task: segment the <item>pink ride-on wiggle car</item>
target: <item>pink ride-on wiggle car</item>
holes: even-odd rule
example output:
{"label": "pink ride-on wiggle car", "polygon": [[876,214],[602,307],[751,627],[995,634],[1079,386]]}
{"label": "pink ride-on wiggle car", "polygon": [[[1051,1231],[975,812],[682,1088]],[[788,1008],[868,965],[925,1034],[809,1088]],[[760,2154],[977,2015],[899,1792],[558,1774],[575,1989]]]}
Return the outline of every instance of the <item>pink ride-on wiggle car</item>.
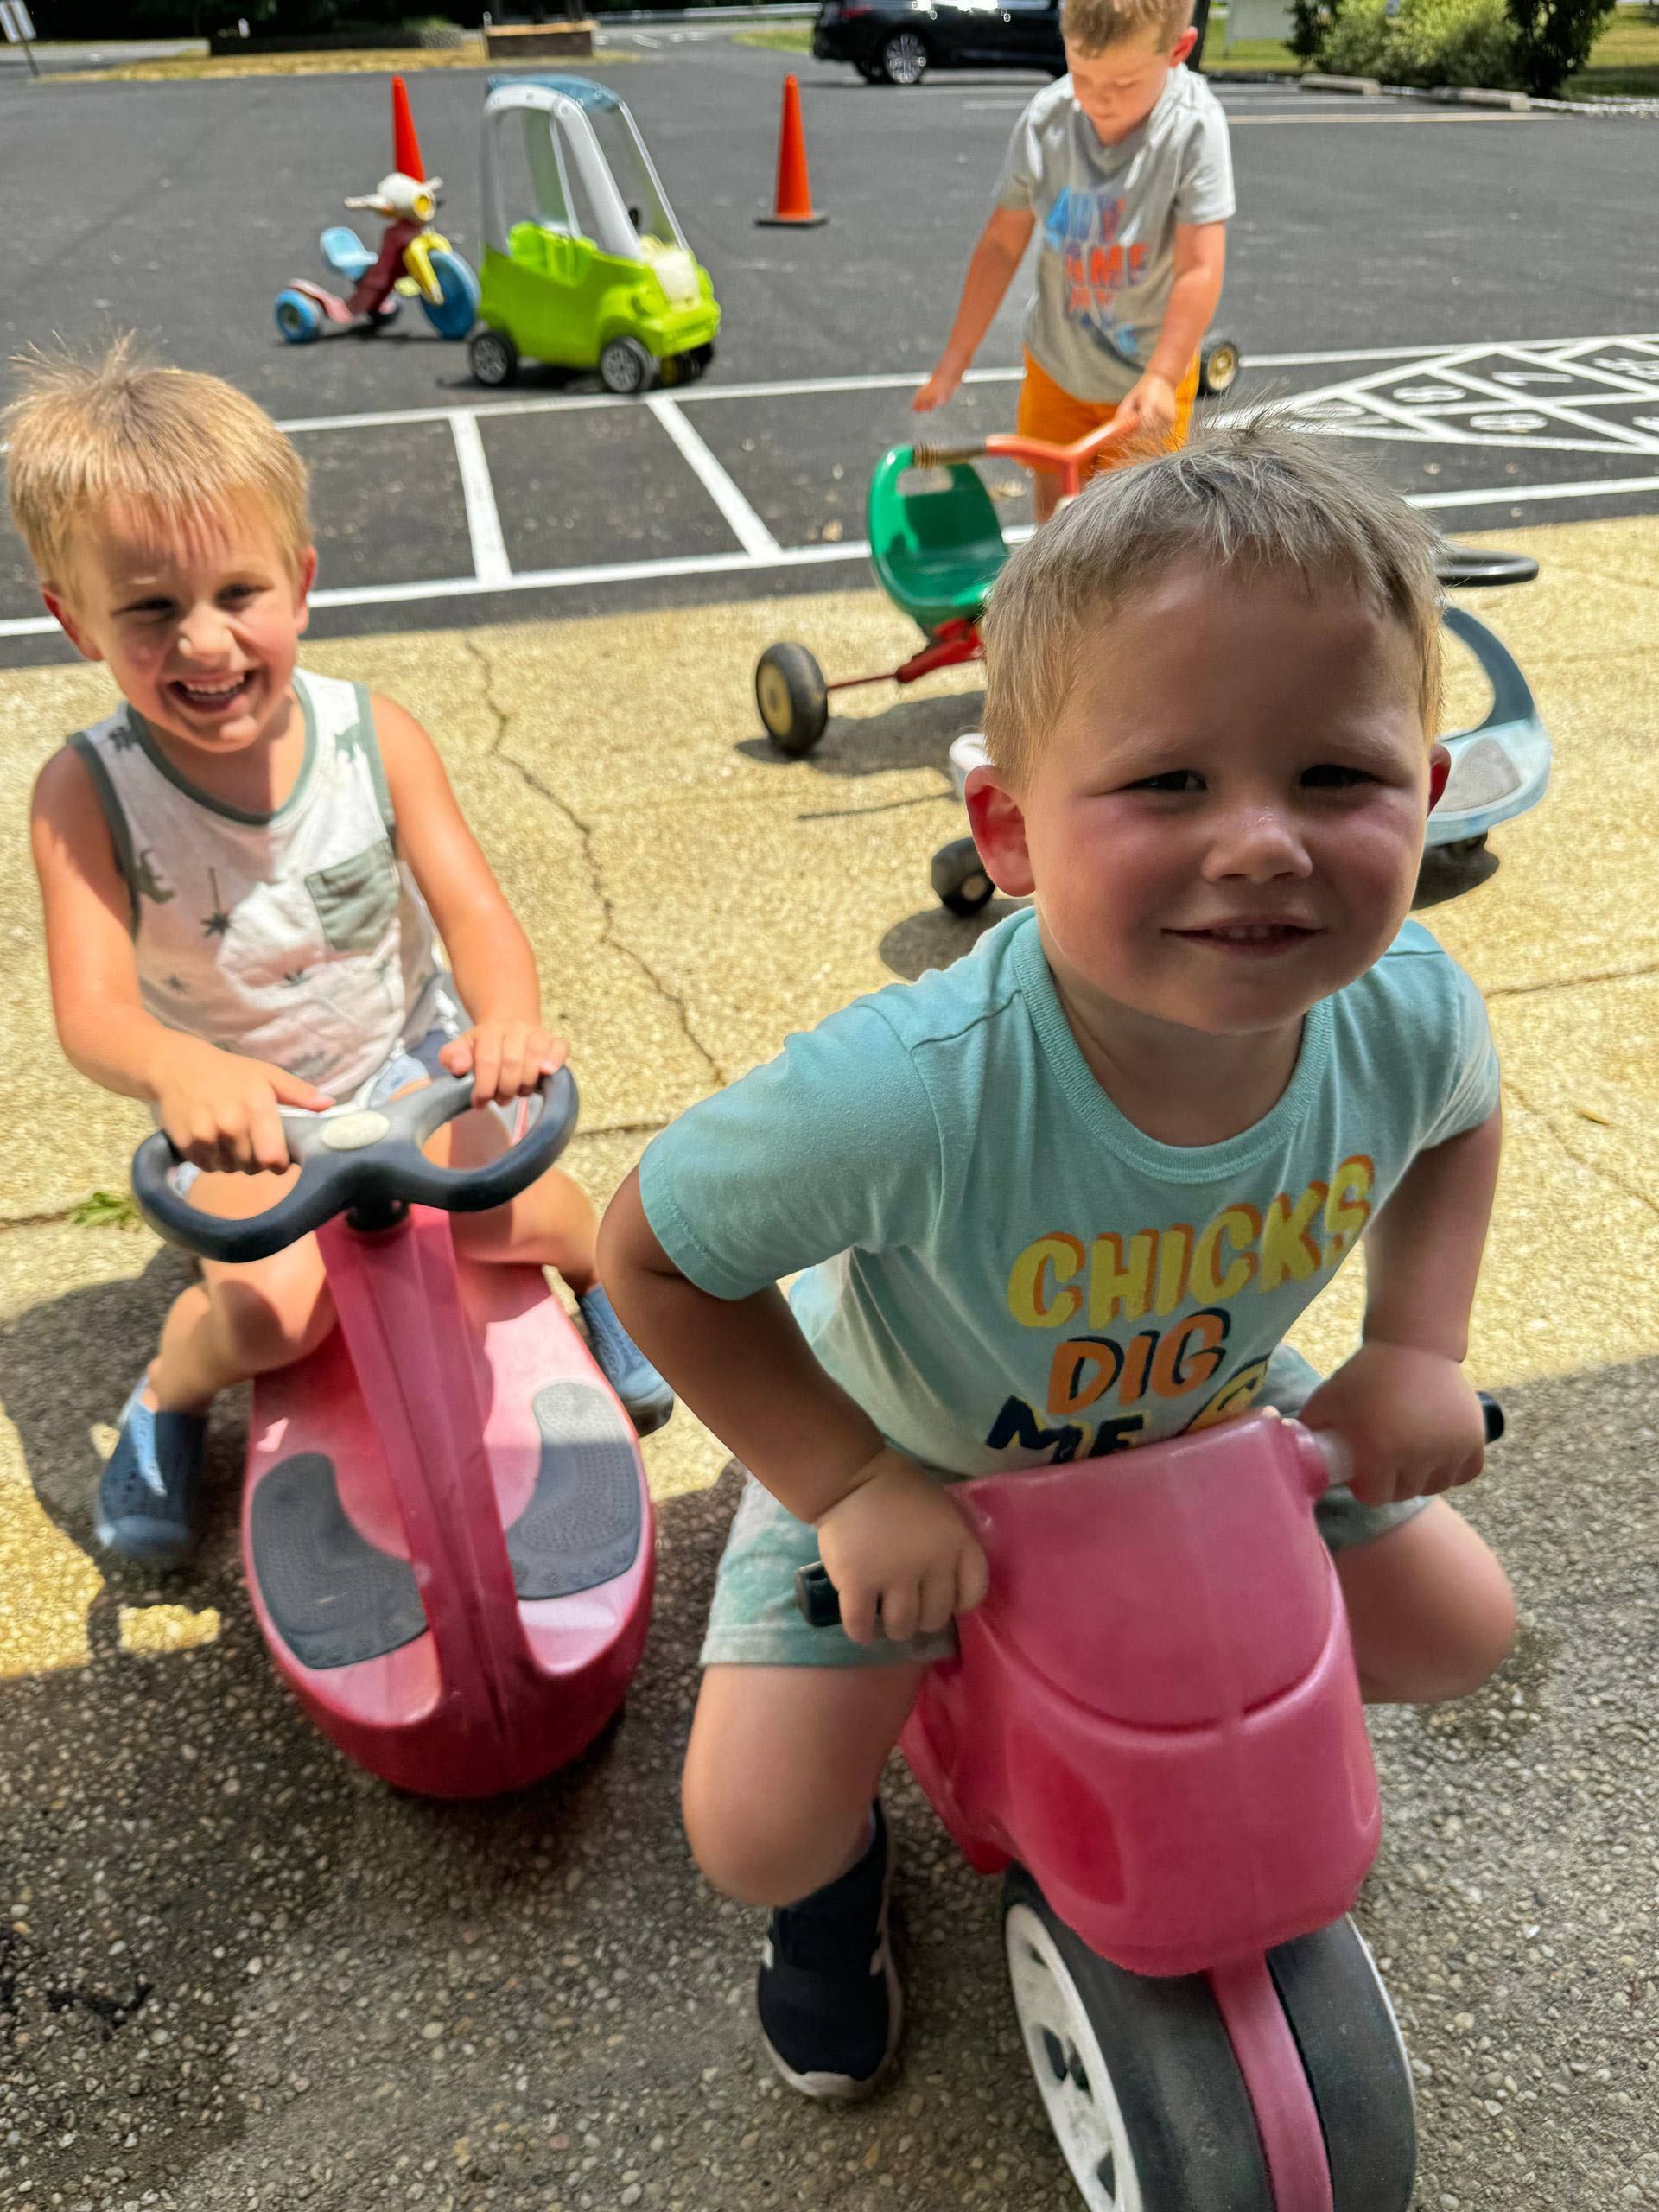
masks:
{"label": "pink ride-on wiggle car", "polygon": [[471,1104],[472,1078],[445,1076],[369,1110],[283,1116],[299,1179],[275,1207],[246,1220],[220,1219],[190,1205],[173,1185],[175,1155],[164,1133],[149,1136],[134,1159],[134,1195],[157,1232],[196,1254],[230,1262],[259,1260],[315,1230],[340,1325],[303,1361],[260,1378],[254,1389],[242,1522],[245,1580],[274,1662],[313,1719],[348,1756],[397,1788],[442,1797],[485,1796],[531,1784],[573,1758],[599,1735],[621,1703],[647,1633],[653,1574],[652,1511],[632,1426],[537,1267],[473,1264],[455,1254],[446,1214],[500,1206],[550,1166],[575,1127],[576,1087],[563,1069],[520,1107],[515,1143],[498,1159],[472,1170],[436,1166],[419,1147]]}
{"label": "pink ride-on wiggle car", "polygon": [[[1313,1513],[1343,1447],[1268,1411],[1100,1460],[965,1481],[951,1490],[990,1560],[988,1596],[957,1624],[957,1653],[930,1669],[900,1743],[917,1777],[973,1867],[1002,1873],[1006,1959],[1027,2053],[1059,2145],[1090,2212],[1404,2212],[1412,2196],[1416,2144],[1412,2074],[1383,1983],[1349,1914],[1378,1847],[1379,1798],[1340,1590]],[[837,1618],[837,1593],[817,1566],[797,1577],[801,1609],[819,1624]],[[1502,1414],[1487,1400],[1488,1435],[1502,1433]]]}

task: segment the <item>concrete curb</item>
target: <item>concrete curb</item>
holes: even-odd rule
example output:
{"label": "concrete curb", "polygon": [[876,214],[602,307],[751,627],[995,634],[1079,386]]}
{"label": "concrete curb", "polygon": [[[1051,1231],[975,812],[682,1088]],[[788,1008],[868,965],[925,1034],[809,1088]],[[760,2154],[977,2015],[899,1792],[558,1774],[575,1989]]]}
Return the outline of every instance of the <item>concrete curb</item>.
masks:
{"label": "concrete curb", "polygon": [[[1383,97],[1523,113],[1630,118],[1649,120],[1659,118],[1659,99],[1573,101],[1545,99],[1514,90],[1476,87],[1422,86],[1388,84],[1374,78],[1337,76],[1308,72],[1300,73],[1267,73],[1247,78],[1240,72],[1231,80],[1297,84],[1305,89],[1370,97]],[[1211,72],[1211,80],[1227,81],[1224,76]]]}
{"label": "concrete curb", "polygon": [[1332,75],[1313,72],[1302,73],[1298,81],[1303,89],[1344,93],[1365,97],[1380,97],[1384,89],[1380,80],[1372,78]]}
{"label": "concrete curb", "polygon": [[[1483,88],[1438,86],[1428,88],[1418,88],[1418,96],[1445,104],[1499,109],[1515,112],[1529,112],[1533,105],[1530,96],[1522,92]],[[1413,89],[1402,87],[1402,91]]]}

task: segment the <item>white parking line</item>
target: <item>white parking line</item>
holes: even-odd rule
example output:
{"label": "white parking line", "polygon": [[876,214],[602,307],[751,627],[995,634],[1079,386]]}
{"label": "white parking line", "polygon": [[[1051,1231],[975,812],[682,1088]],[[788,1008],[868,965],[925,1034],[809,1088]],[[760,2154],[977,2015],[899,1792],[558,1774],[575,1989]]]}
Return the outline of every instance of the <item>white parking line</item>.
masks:
{"label": "white parking line", "polygon": [[476,577],[486,588],[498,588],[509,582],[512,574],[493,485],[476,416],[469,410],[456,410],[450,417]]}
{"label": "white parking line", "polygon": [[[863,540],[781,545],[689,418],[688,408],[721,402],[915,389],[920,375],[905,372],[708,386],[674,395],[652,394],[645,403],[715,503],[738,540],[739,550],[514,571],[511,566],[480,426],[484,417],[634,406],[639,403],[605,394],[556,394],[477,404],[291,420],[282,426],[293,434],[448,423],[455,449],[474,565],[472,575],[322,588],[311,594],[317,609],[373,607],[721,575],[753,578],[868,558]],[[1452,433],[1434,414],[1463,413],[1470,393],[1516,405],[1513,386],[1484,378],[1473,365],[1491,353],[1507,354],[1529,378],[1570,366],[1607,391],[1569,406],[1528,389],[1524,406],[1562,426],[1612,432],[1597,450],[1654,452],[1654,437],[1598,420],[1595,409],[1659,387],[1659,333],[1251,355],[1253,367],[1349,366],[1374,363],[1423,364],[1422,374],[1442,377],[1460,399],[1438,409],[1425,397],[1413,412],[1383,391],[1389,372],[1363,373],[1286,397],[1294,409],[1331,407],[1330,418],[1306,425],[1328,435],[1394,437],[1419,442],[1580,448],[1582,440]],[[1439,512],[1659,493],[1657,474],[1557,482],[1522,482],[1407,495],[1409,504]],[[0,619],[0,639],[51,635],[57,626],[48,616]],[[1021,372],[994,367],[970,372],[969,382],[1012,383]],[[1377,410],[1370,424],[1338,412],[1344,404]],[[1022,526],[1004,532],[1011,544],[1027,533]]]}
{"label": "white parking line", "polygon": [[774,558],[781,550],[777,540],[699,434],[687,420],[672,397],[652,393],[645,402],[710,495],[747,555],[762,562]]}
{"label": "white parking line", "polygon": [[[315,590],[309,603],[318,609],[418,604],[429,601],[716,575],[759,575],[867,559],[870,549],[866,540],[778,547],[769,555],[743,552],[642,560],[511,573],[505,582],[490,588],[475,576]],[[1659,493],[1659,475],[1565,483],[1519,484],[1404,496],[1408,505],[1433,512]],[[49,616],[0,620],[0,639],[49,635],[59,627]],[[1006,528],[1004,537],[1011,545],[1030,535],[1029,525]]]}

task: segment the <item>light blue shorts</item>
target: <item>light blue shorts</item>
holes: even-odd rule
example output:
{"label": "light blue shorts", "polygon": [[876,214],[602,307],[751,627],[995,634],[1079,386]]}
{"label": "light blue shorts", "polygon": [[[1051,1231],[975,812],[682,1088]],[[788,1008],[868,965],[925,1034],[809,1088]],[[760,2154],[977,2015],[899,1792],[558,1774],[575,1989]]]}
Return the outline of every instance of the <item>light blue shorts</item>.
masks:
{"label": "light blue shorts", "polygon": [[[921,1637],[905,1643],[855,1643],[839,1626],[815,1629],[804,1619],[794,1601],[795,1574],[820,1556],[817,1531],[788,1512],[753,1476],[747,1476],[720,1566],[700,1662],[704,1665],[877,1666],[947,1656],[953,1646],[950,1636]],[[1345,1484],[1332,1484],[1315,1505],[1317,1524],[1326,1545],[1334,1553],[1371,1542],[1421,1511],[1428,1501],[1421,1498],[1380,1506],[1364,1505]],[[1297,1414],[1322,1378],[1301,1355],[1282,1344],[1273,1355],[1259,1402],[1289,1415]]]}

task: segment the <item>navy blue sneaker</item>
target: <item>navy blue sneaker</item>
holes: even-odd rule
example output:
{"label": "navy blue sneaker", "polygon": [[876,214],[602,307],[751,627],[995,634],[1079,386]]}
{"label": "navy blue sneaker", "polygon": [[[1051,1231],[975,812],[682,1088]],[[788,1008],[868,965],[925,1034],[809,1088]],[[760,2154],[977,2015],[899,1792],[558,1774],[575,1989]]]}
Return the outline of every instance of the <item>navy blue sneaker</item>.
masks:
{"label": "navy blue sneaker", "polygon": [[196,1510],[207,1427],[206,1416],[153,1409],[143,1404],[148,1376],[141,1377],[123,1410],[118,1444],[101,1476],[95,1531],[99,1544],[133,1560],[156,1566],[175,1564],[188,1552],[196,1539]]}
{"label": "navy blue sneaker", "polygon": [[778,2073],[797,2091],[816,2100],[855,2101],[874,2089],[897,2049],[902,2025],[902,1994],[887,1934],[892,1853],[880,1801],[873,1806],[873,1835],[862,1859],[834,1882],[771,1916],[757,1983],[757,2007],[767,2052]]}
{"label": "navy blue sneaker", "polygon": [[639,1434],[643,1437],[661,1427],[671,1417],[676,1401],[671,1387],[628,1336],[602,1287],[598,1285],[576,1298],[594,1358],[626,1408]]}

